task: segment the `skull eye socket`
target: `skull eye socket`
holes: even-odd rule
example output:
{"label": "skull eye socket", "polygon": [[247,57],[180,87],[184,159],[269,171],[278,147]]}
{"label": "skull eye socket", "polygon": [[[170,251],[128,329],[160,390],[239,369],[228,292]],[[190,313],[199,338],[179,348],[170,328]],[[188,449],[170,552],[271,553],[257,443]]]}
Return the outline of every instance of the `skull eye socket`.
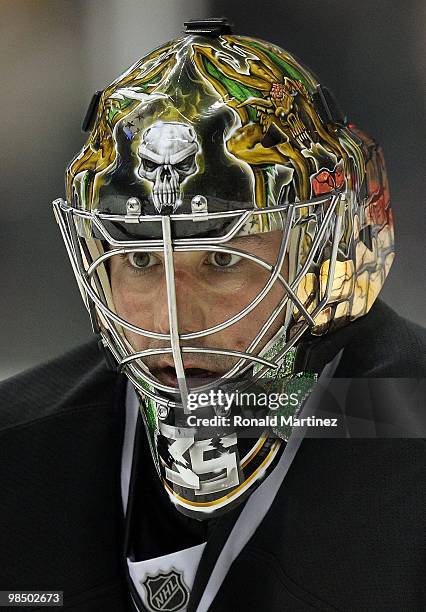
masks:
{"label": "skull eye socket", "polygon": [[143,158],[142,160],[142,164],[145,170],[151,172],[155,170],[158,166],[158,164],[146,158]]}
{"label": "skull eye socket", "polygon": [[179,170],[184,172],[189,171],[192,167],[194,162],[195,156],[196,155],[190,155],[179,163],[175,165],[175,167],[179,172]]}

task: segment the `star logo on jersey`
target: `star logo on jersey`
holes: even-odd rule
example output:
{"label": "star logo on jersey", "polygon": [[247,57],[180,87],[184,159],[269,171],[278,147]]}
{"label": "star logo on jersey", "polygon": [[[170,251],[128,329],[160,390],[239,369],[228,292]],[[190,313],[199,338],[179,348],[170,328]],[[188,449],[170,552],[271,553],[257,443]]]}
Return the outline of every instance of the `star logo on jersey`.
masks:
{"label": "star logo on jersey", "polygon": [[148,576],[143,582],[147,595],[147,601],[152,612],[177,612],[185,609],[189,599],[189,592],[183,580],[182,574],[173,568],[169,573],[159,573],[153,576]]}

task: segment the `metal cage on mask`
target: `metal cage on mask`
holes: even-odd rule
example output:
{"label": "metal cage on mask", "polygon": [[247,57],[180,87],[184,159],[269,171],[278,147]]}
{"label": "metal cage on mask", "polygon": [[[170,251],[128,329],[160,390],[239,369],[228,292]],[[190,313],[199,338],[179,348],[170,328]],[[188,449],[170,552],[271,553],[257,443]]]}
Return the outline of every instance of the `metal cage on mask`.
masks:
{"label": "metal cage on mask", "polygon": [[[214,238],[172,238],[171,224],[198,220],[197,213],[141,216],[130,212],[126,216],[79,210],[60,199],[54,201],[55,214],[86,306],[90,314],[94,330],[100,333],[104,343],[117,361],[117,367],[136,377],[135,384],[140,391],[166,407],[185,406],[188,392],[182,357],[182,353],[205,353],[235,357],[240,359],[221,379],[235,377],[254,365],[258,366],[258,376],[277,370],[283,357],[307,329],[315,325],[315,319],[328,303],[331,293],[346,200],[345,194],[336,192],[304,202],[260,209],[228,211],[221,213],[206,213],[205,218],[222,218],[233,219],[225,235]],[[268,271],[271,277],[257,296],[239,312],[221,323],[192,333],[179,333],[173,263],[174,252],[211,251],[246,257]],[[164,257],[170,328],[170,333],[166,334],[144,329],[125,320],[115,312],[105,263],[114,255],[141,252],[161,252]],[[276,282],[282,285],[285,295],[245,351],[187,346],[181,346],[181,342],[207,336],[226,329],[243,318],[258,305]],[[238,235],[244,225],[251,216],[266,216],[278,214],[283,218],[282,238],[276,264],[272,265],[258,256],[225,245]],[[306,216],[296,214],[302,210],[321,211],[317,230],[308,254],[300,268],[293,271],[293,278],[285,279],[280,272],[292,239],[292,232],[301,228]],[[297,295],[298,286],[313,264],[315,255],[325,240],[332,243],[327,283],[324,293],[315,308],[309,310]],[[131,224],[158,223],[162,231],[163,239],[116,240],[106,228],[104,221]],[[165,385],[153,377],[143,362],[143,358],[160,353],[172,354],[180,389]],[[123,334],[123,329],[151,338],[169,342],[170,346],[135,352]],[[285,323],[260,352],[255,352],[268,331],[286,308]],[[285,342],[272,360],[264,357],[276,343],[284,338]],[[179,394],[180,403],[167,399],[160,393]],[[294,333],[287,337],[292,324]],[[102,240],[94,238],[94,234],[100,236]],[[294,307],[298,314],[294,320]],[[142,379],[145,384],[141,385],[138,379]],[[109,245],[107,251],[102,243]]]}
{"label": "metal cage on mask", "polygon": [[[347,202],[345,193],[336,191],[308,201],[269,207],[209,212],[198,205],[208,199],[199,195],[190,214],[142,215],[137,202],[132,197],[127,201],[126,214],[109,214],[98,210],[86,211],[61,199],[53,201],[55,214],[86,307],[90,314],[94,331],[101,335],[103,345],[113,356],[118,368],[126,373],[144,402],[142,412],[155,465],[170,498],[183,513],[198,518],[205,518],[221,512],[243,499],[274,465],[285,445],[285,441],[264,435],[238,450],[238,436],[218,434],[208,439],[182,427],[182,415],[190,412],[187,408],[188,393],[198,393],[238,378],[250,371],[254,379],[278,376],[286,355],[306,330],[315,326],[315,319],[326,306],[332,293],[335,268]],[[216,325],[192,333],[179,333],[174,274],[174,253],[195,251],[220,252],[246,258],[270,273],[267,282],[251,302],[234,315]],[[160,333],[139,327],[124,319],[116,312],[106,263],[115,255],[143,252],[163,253],[170,333]],[[226,329],[243,319],[264,299],[276,282],[283,290],[283,296],[248,346],[244,351],[211,347],[187,346],[187,342],[196,340]],[[228,246],[229,241],[243,233],[248,220],[259,216],[263,219],[279,219],[281,223],[281,240],[276,262],[272,265],[259,256]],[[182,357],[187,353],[229,356],[237,360],[233,367],[208,384],[189,388]],[[325,243],[331,246],[327,281],[316,305],[305,303],[298,295],[298,289],[306,274],[316,266],[315,257],[320,259]],[[168,353],[173,358],[179,388],[165,385],[153,375],[143,360],[149,356]],[[225,229],[220,236],[173,238],[173,228],[185,223],[194,227],[201,222],[220,221]],[[225,470],[225,478],[200,481],[208,463],[202,459],[204,452],[219,445],[222,459],[214,471]],[[136,351],[126,337],[125,330],[164,342],[169,346]],[[303,259],[294,255],[306,233],[307,223],[312,233],[312,219],[315,229],[309,251]],[[160,238],[141,238],[135,229],[142,230],[145,223],[157,227]],[[191,450],[194,473],[183,467],[182,448]],[[289,266],[289,278],[282,277],[282,266],[286,256],[296,263]],[[177,472],[166,459],[174,455],[182,460]],[[265,343],[268,332],[276,321],[281,322],[278,331]],[[129,228],[130,239],[124,239],[115,228]],[[197,463],[201,472],[196,474]]]}

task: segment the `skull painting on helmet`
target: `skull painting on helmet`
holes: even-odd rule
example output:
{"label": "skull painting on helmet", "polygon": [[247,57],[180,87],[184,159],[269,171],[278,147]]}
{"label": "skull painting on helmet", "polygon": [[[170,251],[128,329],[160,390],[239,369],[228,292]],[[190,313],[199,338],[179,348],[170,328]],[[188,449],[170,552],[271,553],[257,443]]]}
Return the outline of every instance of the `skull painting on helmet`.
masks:
{"label": "skull painting on helmet", "polygon": [[141,177],[149,181],[152,185],[152,195],[154,206],[159,213],[164,206],[172,206],[174,212],[182,203],[180,196],[180,189],[185,179],[197,171],[196,156],[200,149],[195,131],[191,126],[175,122],[162,122],[158,121],[144,131],[138,151],[141,161],[138,172]]}

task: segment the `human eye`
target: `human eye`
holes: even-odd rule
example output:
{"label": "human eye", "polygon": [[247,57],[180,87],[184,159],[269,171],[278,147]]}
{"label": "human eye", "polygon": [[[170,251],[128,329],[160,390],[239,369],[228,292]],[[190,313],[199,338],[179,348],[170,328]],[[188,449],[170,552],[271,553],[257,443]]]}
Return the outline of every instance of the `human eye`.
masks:
{"label": "human eye", "polygon": [[233,267],[237,265],[242,259],[242,257],[234,254],[217,251],[209,253],[207,260],[208,264],[220,269],[228,269]]}
{"label": "human eye", "polygon": [[132,271],[136,273],[143,272],[161,263],[160,259],[152,253],[148,252],[133,252],[124,255],[125,261],[128,266]]}

